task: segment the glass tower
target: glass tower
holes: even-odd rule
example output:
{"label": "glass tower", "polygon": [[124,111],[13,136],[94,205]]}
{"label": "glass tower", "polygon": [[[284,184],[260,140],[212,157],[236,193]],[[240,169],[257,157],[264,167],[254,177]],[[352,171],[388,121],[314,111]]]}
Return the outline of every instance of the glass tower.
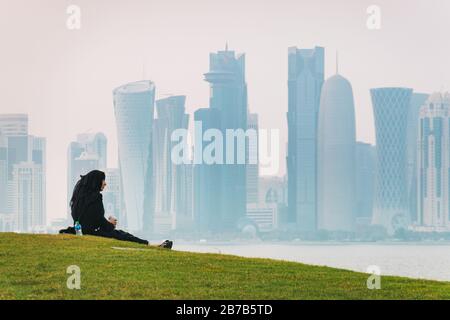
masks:
{"label": "glass tower", "polygon": [[417,155],[418,125],[419,113],[420,109],[425,103],[429,96],[428,94],[418,93],[413,93],[411,98],[410,109],[408,114],[407,133],[407,177],[408,199],[410,218],[412,222],[417,222]]}
{"label": "glass tower", "polygon": [[[223,137],[226,137],[226,130],[247,130],[247,117],[248,113],[247,102],[247,86],[245,78],[245,55],[236,53],[225,48],[225,50],[210,54],[210,67],[209,72],[204,75],[206,80],[210,85],[210,109],[217,110],[217,115],[219,118],[219,123],[217,129],[222,132]],[[243,152],[247,153],[247,149],[243,150],[238,150],[238,143],[234,142],[234,159],[233,164],[222,164],[215,166],[213,170],[218,171],[212,174],[220,179],[214,183],[219,186],[216,190],[219,200],[216,204],[215,210],[219,213],[215,222],[215,228],[222,231],[232,231],[237,229],[239,219],[246,217],[246,164],[238,164],[238,153]],[[224,159],[227,159],[229,150],[223,149]]]}
{"label": "glass tower", "polygon": [[182,223],[188,209],[188,204],[180,202],[186,192],[182,189],[188,187],[182,175],[186,174],[184,165],[179,165],[172,163],[171,154],[172,149],[179,141],[172,142],[171,137],[175,129],[188,129],[189,115],[185,113],[185,96],[172,96],[156,101],[156,105],[157,117],[154,122],[153,135],[154,140],[153,147],[154,159],[155,195],[155,217],[154,224],[155,232],[160,233],[164,233],[176,229],[178,222]]}
{"label": "glass tower", "polygon": [[154,112],[154,107],[155,87],[153,82],[145,80],[127,84],[115,89],[113,93],[114,99],[114,108],[116,120],[118,138],[119,160],[120,170],[122,177],[124,199],[127,215],[127,225],[129,229],[135,231],[152,230],[153,211],[152,144],[152,131]]}
{"label": "glass tower", "polygon": [[4,214],[7,213],[8,191],[8,145],[6,136],[4,136],[0,129],[0,214]]}
{"label": "glass tower", "polygon": [[[247,203],[258,203],[259,197],[258,189],[259,187],[259,166],[258,143],[255,145],[249,146],[249,159],[251,154],[257,159],[257,163],[253,164],[247,163]],[[254,130],[258,133],[258,114],[254,113],[250,113],[248,116],[248,129]]]}
{"label": "glass tower", "polygon": [[11,184],[11,195],[13,212],[16,216],[16,226],[19,231],[32,232],[43,231],[46,225],[46,139],[32,136],[28,136],[28,149],[29,151],[27,159],[13,165],[13,170]]}
{"label": "glass tower", "polygon": [[324,48],[316,47],[312,49],[299,49],[291,46],[288,50],[288,142],[287,161],[288,183],[288,223],[297,225],[297,229],[303,231],[314,231],[317,227],[317,124],[321,91],[324,79]]}
{"label": "glass tower", "polygon": [[356,174],[356,223],[359,225],[370,225],[372,220],[373,204],[375,179],[376,147],[370,144],[361,142],[356,142],[356,164],[355,168]]}
{"label": "glass tower", "polygon": [[318,124],[318,226],[319,230],[340,231],[353,231],[355,222],[355,205],[356,201],[355,188],[356,179],[355,174],[355,152],[356,136],[354,103],[352,87],[348,80],[338,74],[328,79],[324,84],[322,90]]}
{"label": "glass tower", "polygon": [[[194,167],[194,214],[195,228],[201,232],[216,231],[220,230],[222,200],[222,189],[220,164],[195,163]],[[194,115],[195,123],[201,123],[203,132],[209,129],[217,129],[220,125],[220,110],[212,108],[201,108],[195,111]],[[201,139],[195,142],[194,153],[199,149],[203,152],[206,143]]]}
{"label": "glass tower", "polygon": [[377,168],[373,220],[373,224],[384,226],[387,231],[391,233],[400,228],[405,228],[409,223],[407,176],[407,152],[406,148],[407,136],[407,120],[412,94],[412,89],[393,87],[391,88],[379,88],[371,90],[371,95],[375,121],[377,156]]}
{"label": "glass tower", "polygon": [[433,228],[437,231],[442,231],[450,227],[450,208],[449,206],[450,194],[449,184],[450,180],[450,156],[449,152],[450,134],[450,94],[433,93],[420,110],[420,122],[418,144],[419,148],[418,161],[418,222],[421,226]]}

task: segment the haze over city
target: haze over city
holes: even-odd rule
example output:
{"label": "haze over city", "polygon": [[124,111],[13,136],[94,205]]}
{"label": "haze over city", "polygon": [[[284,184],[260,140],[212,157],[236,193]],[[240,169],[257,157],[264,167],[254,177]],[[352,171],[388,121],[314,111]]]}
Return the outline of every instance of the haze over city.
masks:
{"label": "haze over city", "polygon": [[[381,30],[368,30],[366,23],[368,18],[367,9],[373,1],[263,1],[229,1],[225,2],[195,0],[187,2],[173,1],[60,1],[52,0],[33,2],[19,0],[2,4],[9,9],[0,11],[0,36],[3,40],[0,64],[0,84],[3,89],[0,113],[28,113],[30,118],[30,133],[47,138],[47,220],[66,216],[66,196],[67,146],[79,133],[104,131],[108,139],[108,167],[117,167],[117,138],[114,115],[112,90],[122,84],[147,78],[155,83],[157,98],[182,94],[187,96],[186,106],[189,114],[209,103],[209,86],[203,79],[209,65],[209,53],[224,49],[226,42],[230,49],[246,54],[246,79],[248,87],[249,111],[259,113],[259,128],[280,128],[280,176],[286,173],[285,163],[287,136],[287,51],[289,46],[304,48],[325,47],[325,78],[334,75],[336,68],[335,52],[339,50],[339,70],[352,84],[355,102],[357,140],[375,143],[374,125],[369,89],[375,87],[398,86],[413,88],[415,92],[429,93],[450,89],[450,42],[446,40],[450,24],[446,14],[450,9],[449,1],[376,1],[381,10]],[[66,7],[76,3],[81,9],[81,30],[68,30]]]}
{"label": "haze over city", "polygon": [[449,299],[450,291],[450,0],[0,0],[0,257],[0,300],[146,300],[152,313],[178,317],[209,318],[244,315],[271,318],[304,310],[306,300],[408,300]]}

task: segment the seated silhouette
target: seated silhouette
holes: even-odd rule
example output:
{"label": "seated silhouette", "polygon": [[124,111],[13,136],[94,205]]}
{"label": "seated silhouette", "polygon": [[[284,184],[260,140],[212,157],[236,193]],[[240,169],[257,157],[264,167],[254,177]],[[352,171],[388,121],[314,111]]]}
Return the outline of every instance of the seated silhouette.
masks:
{"label": "seated silhouette", "polygon": [[[124,241],[128,241],[146,245],[150,245],[148,241],[144,240],[124,231],[116,229],[117,223],[117,219],[111,217],[107,220],[105,217],[105,212],[103,204],[103,200],[101,192],[106,188],[106,174],[101,171],[95,170],[90,172],[86,175],[82,175],[76,185],[70,202],[71,214],[75,224],[77,221],[81,226],[82,234],[111,238]],[[157,246],[165,248],[172,249],[173,241],[167,240]],[[70,227],[59,232],[66,233],[75,234],[75,227]]]}

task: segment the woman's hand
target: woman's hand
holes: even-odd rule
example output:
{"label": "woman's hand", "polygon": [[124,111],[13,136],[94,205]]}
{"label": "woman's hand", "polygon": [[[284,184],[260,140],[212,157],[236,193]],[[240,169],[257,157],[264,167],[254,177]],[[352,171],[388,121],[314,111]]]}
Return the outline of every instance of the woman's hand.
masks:
{"label": "woman's hand", "polygon": [[108,219],[108,220],[115,228],[117,225],[117,219],[114,217],[110,216]]}

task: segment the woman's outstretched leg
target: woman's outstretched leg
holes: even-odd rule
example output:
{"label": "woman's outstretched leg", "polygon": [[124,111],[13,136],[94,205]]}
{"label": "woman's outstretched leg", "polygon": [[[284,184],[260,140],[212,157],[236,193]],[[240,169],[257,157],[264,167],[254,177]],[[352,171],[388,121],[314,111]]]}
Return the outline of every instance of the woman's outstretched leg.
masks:
{"label": "woman's outstretched leg", "polygon": [[171,249],[173,245],[173,242],[168,240],[164,241],[162,244],[158,245],[152,245],[146,240],[141,239],[129,233],[122,230],[113,230],[109,232],[101,231],[101,230],[97,232],[96,231],[96,235],[104,237],[111,238],[118,240],[132,242],[156,247],[160,247],[164,248]]}
{"label": "woman's outstretched leg", "polygon": [[150,243],[146,240],[144,240],[134,236],[131,234],[121,230],[117,230],[107,231],[97,230],[93,235],[99,236],[101,237],[112,238],[118,240],[131,242],[148,245]]}
{"label": "woman's outstretched leg", "polygon": [[118,240],[127,241],[142,244],[149,245],[149,243],[147,240],[141,239],[133,235],[122,230],[113,230],[112,232],[114,236],[112,237]]}

